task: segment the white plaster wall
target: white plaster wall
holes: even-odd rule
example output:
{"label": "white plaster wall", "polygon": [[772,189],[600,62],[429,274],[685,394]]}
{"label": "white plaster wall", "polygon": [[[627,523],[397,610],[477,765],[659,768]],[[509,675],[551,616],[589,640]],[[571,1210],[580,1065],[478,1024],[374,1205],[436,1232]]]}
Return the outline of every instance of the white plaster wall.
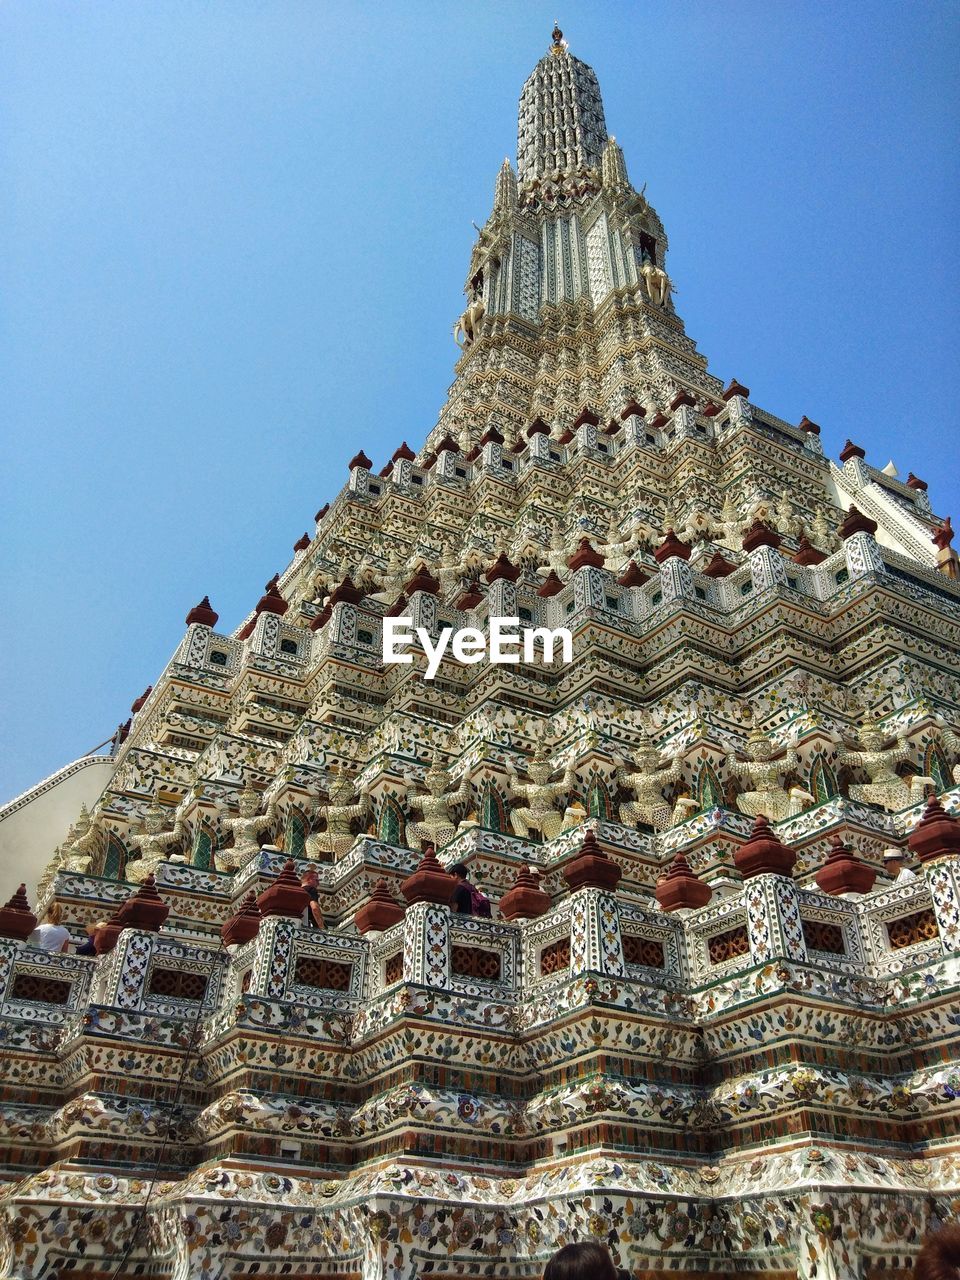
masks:
{"label": "white plaster wall", "polygon": [[55,848],[64,838],[84,803],[91,809],[106,786],[116,766],[116,760],[109,756],[88,756],[71,763],[0,809],[0,905],[6,902],[22,881],[26,884],[30,901],[34,905],[36,884]]}

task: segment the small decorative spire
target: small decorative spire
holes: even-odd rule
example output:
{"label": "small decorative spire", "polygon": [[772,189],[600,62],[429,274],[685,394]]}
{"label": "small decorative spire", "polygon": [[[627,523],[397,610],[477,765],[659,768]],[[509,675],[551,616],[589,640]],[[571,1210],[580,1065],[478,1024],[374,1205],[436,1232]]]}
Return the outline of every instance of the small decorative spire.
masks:
{"label": "small decorative spire", "polygon": [[536,878],[528,866],[522,866],[518,871],[513,885],[499,902],[499,910],[502,918],[511,921],[518,919],[531,919],[544,915],[552,905],[549,895],[540,888]]}
{"label": "small decorative spire", "polygon": [[555,24],[552,34],[553,47],[556,49],[562,49],[563,45],[563,33],[558,24]]}
{"label": "small decorative spire", "polygon": [[877,522],[860,512],[856,505],[852,505],[839,528],[839,535],[844,541],[858,533],[866,533],[870,535],[875,535],[878,528]]}
{"label": "small decorative spire", "polygon": [[212,627],[216,625],[219,615],[212,609],[208,596],[204,596],[201,602],[189,611],[185,620],[186,625],[198,624]]}
{"label": "small decorative spire", "polygon": [[673,529],[669,528],[666,532],[662,543],[654,549],[653,554],[659,565],[673,558],[690,559],[691,551],[690,545],[680,540]]}
{"label": "small decorative spire", "polygon": [[517,208],[518,202],[518,187],[517,178],[509,159],[505,158],[496,178],[494,201],[494,214],[501,214],[506,213]]}
{"label": "small decorative spire", "polygon": [[18,889],[0,911],[0,937],[25,940],[37,926],[37,919],[30,909],[26,893],[25,884],[21,883]]}
{"label": "small decorative spire", "polygon": [[552,568],[543,583],[537,590],[537,595],[542,598],[550,598],[562,591],[564,584]]}
{"label": "small decorative spire", "polygon": [[257,904],[263,916],[280,916],[295,919],[301,918],[309,901],[309,896],[298,878],[293,860],[287,859],[281,871],[271,885],[258,896]]}
{"label": "small decorative spire", "polygon": [[505,552],[501,552],[495,562],[484,574],[486,581],[491,584],[498,579],[504,579],[511,582],[516,582],[521,572],[520,568],[511,562]]}
{"label": "small decorative spire", "polygon": [[640,587],[650,580],[651,575],[636,564],[635,560],[631,559],[626,568],[617,578],[618,584],[625,587]]}
{"label": "small decorative spire", "polygon": [[683,854],[678,851],[669,868],[658,881],[655,890],[655,896],[661,909],[666,912],[681,910],[695,910],[708,904],[712,896],[712,889],[694,873]]}
{"label": "small decorative spire", "polygon": [[418,866],[416,871],[401,884],[401,890],[408,903],[427,902],[445,905],[451,901],[457,878],[445,871],[436,857],[434,846],[428,845]]}
{"label": "small decorative spire", "polygon": [[930,796],[923,817],[910,835],[907,842],[908,847],[921,863],[926,863],[948,856],[957,857],[960,853],[960,822],[944,810],[938,797]]}
{"label": "small decorative spire", "polygon": [[819,887],[826,893],[837,896],[849,893],[866,893],[870,891],[876,879],[876,870],[861,860],[850,846],[844,842],[840,834],[834,833],[830,838],[831,850],[823,866],[816,872],[815,879]]}
{"label": "small decorative spire", "polygon": [[760,874],[773,874],[791,878],[797,854],[782,842],[773,831],[765,815],[757,815],[750,838],[734,853],[734,861],[744,880]]}
{"label": "small decorative spire", "polygon": [[380,878],[376,883],[368,900],[355,914],[354,921],[361,934],[378,933],[390,928],[404,918],[405,909],[392,895],[384,878]]}
{"label": "small decorative spire", "polygon": [[584,537],[580,539],[577,549],[567,561],[567,566],[573,571],[586,567],[602,568],[604,564],[604,556],[594,548],[588,538]]}
{"label": "small decorative spire", "polygon": [[622,876],[622,869],[603,849],[598,843],[593,830],[588,829],[585,833],[580,851],[565,864],[563,871],[563,876],[572,892],[583,887],[604,889],[609,892],[614,891]]}
{"label": "small decorative spire", "polygon": [[250,889],[237,911],[225,922],[221,929],[221,935],[225,945],[242,945],[251,940],[257,935],[262,919],[262,913],[256,899],[255,891]]}

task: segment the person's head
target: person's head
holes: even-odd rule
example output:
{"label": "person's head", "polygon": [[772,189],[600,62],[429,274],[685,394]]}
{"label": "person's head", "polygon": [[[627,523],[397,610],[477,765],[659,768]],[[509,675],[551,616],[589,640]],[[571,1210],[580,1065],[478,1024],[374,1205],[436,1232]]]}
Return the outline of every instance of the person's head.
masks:
{"label": "person's head", "polygon": [[62,906],[57,902],[53,902],[47,909],[45,916],[45,922],[55,925],[60,925],[62,921]]}
{"label": "person's head", "polygon": [[618,1280],[618,1271],[606,1247],[595,1242],[570,1243],[562,1248],[547,1262],[543,1275],[543,1280]]}
{"label": "person's head", "polygon": [[891,847],[884,850],[883,857],[883,865],[885,870],[890,873],[896,875],[903,869],[906,864],[903,852],[899,849]]}
{"label": "person's head", "polygon": [[917,1280],[960,1280],[960,1226],[948,1225],[927,1237],[916,1260],[914,1274]]}
{"label": "person's head", "polygon": [[460,880],[466,880],[468,877],[468,872],[466,866],[462,863],[457,862],[451,865],[448,869],[449,874],[456,876]]}
{"label": "person's head", "polygon": [[318,873],[315,869],[309,868],[302,873],[301,884],[306,887],[317,887],[319,878]]}

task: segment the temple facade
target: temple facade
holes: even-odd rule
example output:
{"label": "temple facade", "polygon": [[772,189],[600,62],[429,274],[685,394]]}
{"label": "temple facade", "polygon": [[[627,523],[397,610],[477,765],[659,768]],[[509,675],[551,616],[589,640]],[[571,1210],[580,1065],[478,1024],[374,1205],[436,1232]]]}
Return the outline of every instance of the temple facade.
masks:
{"label": "temple facade", "polygon": [[[191,609],[174,656],[136,704],[98,802],[82,810],[40,877],[0,911],[0,1273],[6,1277],[360,1280],[484,1276],[534,1279],[560,1244],[598,1238],[633,1274],[859,1280],[906,1278],[922,1238],[960,1209],[958,998],[960,970],[960,590],[950,522],[933,513],[925,480],[878,467],[849,439],[834,461],[814,421],[786,422],[752,402],[747,385],[712,375],[674,307],[666,231],[608,132],[597,78],[556,32],[520,94],[516,168],[505,160],[467,268],[454,380],[432,430],[381,465],[360,451],[241,626],[222,630],[208,598]],[[383,620],[403,617],[433,637],[503,618],[572,633],[573,661],[462,662],[447,654],[431,680],[419,646],[408,665],[383,662]],[[52,903],[78,942],[93,925],[97,956],[42,952],[25,938]],[[461,862],[493,906],[492,917],[452,913],[450,864]],[[314,870],[323,926],[308,922],[305,871]]]}

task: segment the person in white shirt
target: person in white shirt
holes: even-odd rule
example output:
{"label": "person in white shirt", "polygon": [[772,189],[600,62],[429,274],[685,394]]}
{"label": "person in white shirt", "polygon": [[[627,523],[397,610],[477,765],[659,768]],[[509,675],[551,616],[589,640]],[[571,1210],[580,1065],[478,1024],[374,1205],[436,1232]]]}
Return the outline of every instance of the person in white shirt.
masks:
{"label": "person in white shirt", "polygon": [[44,920],[29,936],[27,940],[28,944],[49,952],[65,952],[70,944],[70,933],[61,923],[62,912],[59,903],[54,903],[48,908]]}
{"label": "person in white shirt", "polygon": [[903,884],[917,879],[916,873],[907,866],[902,850],[891,847],[884,850],[883,857],[884,870],[892,879],[894,884]]}

